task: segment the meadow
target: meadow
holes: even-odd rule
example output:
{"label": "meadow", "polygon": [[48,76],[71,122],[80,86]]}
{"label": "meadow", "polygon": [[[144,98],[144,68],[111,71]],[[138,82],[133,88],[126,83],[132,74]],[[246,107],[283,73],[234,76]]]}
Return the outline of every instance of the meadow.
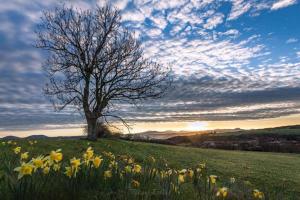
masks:
{"label": "meadow", "polygon": [[91,142],[84,140],[50,139],[43,139],[35,141],[21,139],[8,142],[2,140],[0,144],[0,195],[1,199],[279,199],[300,199],[300,154],[295,154],[231,151],[172,146],[111,139],[101,139],[96,142]]}

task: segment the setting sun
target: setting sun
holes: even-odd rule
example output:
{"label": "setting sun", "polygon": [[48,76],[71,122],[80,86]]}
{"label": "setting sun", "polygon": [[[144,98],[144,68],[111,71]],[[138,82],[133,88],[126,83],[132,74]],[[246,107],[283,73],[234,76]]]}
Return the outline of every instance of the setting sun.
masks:
{"label": "setting sun", "polygon": [[207,128],[208,124],[205,122],[195,121],[197,122],[192,122],[188,123],[187,128],[186,130],[191,131],[198,131],[207,130]]}

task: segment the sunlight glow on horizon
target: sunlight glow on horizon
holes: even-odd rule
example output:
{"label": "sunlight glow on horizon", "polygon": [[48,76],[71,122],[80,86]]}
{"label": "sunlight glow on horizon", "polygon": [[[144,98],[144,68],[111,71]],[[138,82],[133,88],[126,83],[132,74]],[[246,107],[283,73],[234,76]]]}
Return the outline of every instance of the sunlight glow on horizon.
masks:
{"label": "sunlight glow on horizon", "polygon": [[196,122],[190,122],[188,126],[187,125],[187,130],[190,131],[196,131],[203,130],[207,130],[208,123],[206,122],[198,121],[194,121]]}
{"label": "sunlight glow on horizon", "polygon": [[[268,128],[300,124],[300,114],[293,115],[274,118],[263,119],[247,120],[225,121],[201,121],[173,122],[143,122],[132,124],[132,129],[129,133],[137,133],[149,131],[161,131],[159,132],[168,131],[199,131],[219,129],[233,129],[237,128],[246,129],[253,129]],[[11,135],[20,137],[24,137],[32,135],[44,135],[53,137],[60,136],[83,136],[83,129],[81,125],[77,127],[65,128],[42,129],[30,130],[14,130],[0,130],[0,138]],[[128,133],[127,129],[123,129],[122,133]],[[52,127],[58,127],[57,125]]]}

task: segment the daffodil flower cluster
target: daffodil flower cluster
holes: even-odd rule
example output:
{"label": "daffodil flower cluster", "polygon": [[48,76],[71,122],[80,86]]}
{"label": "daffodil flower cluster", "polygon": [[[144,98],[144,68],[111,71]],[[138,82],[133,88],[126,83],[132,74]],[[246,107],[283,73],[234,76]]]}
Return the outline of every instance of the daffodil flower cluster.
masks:
{"label": "daffodil flower cluster", "polygon": [[256,199],[263,199],[264,197],[264,193],[258,190],[259,189],[254,189],[253,192],[253,197]]}
{"label": "daffodil flower cluster", "polygon": [[[150,182],[158,184],[160,190],[164,191],[168,195],[180,195],[182,190],[187,185],[192,185],[196,190],[199,190],[199,196],[204,195],[201,193],[208,191],[206,195],[213,195],[213,198],[209,197],[211,199],[229,199],[234,196],[233,185],[237,185],[237,180],[233,177],[229,178],[225,186],[221,182],[222,177],[215,175],[209,174],[205,163],[201,163],[192,168],[186,168],[178,170],[169,167],[166,163],[161,164],[152,156],[148,157],[149,165],[136,163],[135,159],[127,155],[116,156],[111,152],[103,152],[101,154],[96,154],[93,148],[89,146],[80,156],[69,157],[72,159],[66,159],[61,149],[54,150],[45,155],[41,155],[32,157],[30,152],[24,151],[25,148],[16,145],[11,152],[17,159],[19,166],[13,169],[17,175],[18,180],[28,177],[33,177],[37,174],[46,177],[62,176],[65,181],[75,181],[85,176],[92,176],[98,173],[97,180],[109,185],[112,182],[123,181],[126,187],[137,190],[146,184]],[[265,199],[264,193],[256,189],[251,193],[251,197],[255,199]],[[29,141],[30,145],[36,144],[34,141]],[[8,140],[4,145],[8,144]]]}
{"label": "daffodil flower cluster", "polygon": [[[14,171],[18,172],[18,179],[20,179],[25,176],[29,176],[33,175],[31,174],[40,170],[44,175],[47,175],[50,171],[51,167],[56,172],[60,170],[61,162],[63,158],[63,154],[62,154],[60,149],[59,149],[55,151],[51,151],[49,155],[47,156],[43,156],[41,155],[33,158],[27,162],[26,161],[29,157],[29,153],[27,152],[21,153],[20,157],[20,161],[21,165],[20,166],[15,168]],[[21,147],[15,147],[17,148],[13,149],[15,153],[19,153],[21,151]]]}

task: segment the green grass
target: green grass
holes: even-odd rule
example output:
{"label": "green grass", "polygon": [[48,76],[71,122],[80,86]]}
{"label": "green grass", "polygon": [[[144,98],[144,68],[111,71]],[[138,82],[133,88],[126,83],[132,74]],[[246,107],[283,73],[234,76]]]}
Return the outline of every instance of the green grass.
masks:
{"label": "green grass", "polygon": [[[280,189],[284,183],[284,195],[288,199],[297,199],[300,194],[300,154],[294,154],[269,153],[257,152],[251,152],[231,151],[182,147],[145,143],[107,139],[101,139],[96,142],[91,142],[90,145],[92,145],[96,152],[110,151],[116,154],[127,154],[133,156],[139,162],[143,162],[144,159],[151,155],[157,158],[165,159],[170,166],[179,169],[193,166],[202,162],[206,162],[210,174],[214,174],[220,176],[221,180],[227,179],[231,177],[244,181],[249,181],[253,186],[265,191],[272,192]],[[86,140],[69,140],[48,139],[44,140],[40,140],[32,148],[25,139],[17,142],[32,154],[45,154],[52,150],[61,148],[64,154],[65,158],[70,158],[70,156],[78,155],[84,151],[88,145]]]}

